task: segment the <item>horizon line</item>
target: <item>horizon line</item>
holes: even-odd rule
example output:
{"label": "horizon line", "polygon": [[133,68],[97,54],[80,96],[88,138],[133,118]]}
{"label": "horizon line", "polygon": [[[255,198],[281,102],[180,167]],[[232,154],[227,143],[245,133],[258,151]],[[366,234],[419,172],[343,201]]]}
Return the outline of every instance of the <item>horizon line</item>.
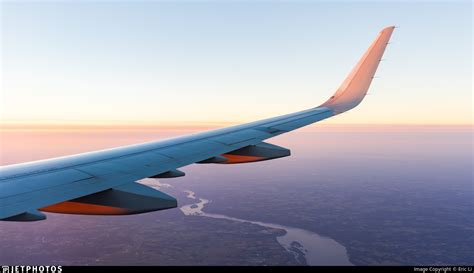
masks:
{"label": "horizon line", "polygon": [[[242,122],[204,122],[200,121],[192,122],[191,121],[185,122],[133,122],[103,121],[99,122],[73,121],[46,121],[48,122],[26,121],[17,122],[9,121],[0,121],[0,132],[29,131],[103,131],[126,130],[150,130],[173,131],[187,131],[213,129],[242,124]],[[407,127],[411,128],[434,127],[438,128],[442,127],[459,128],[474,127],[474,123],[329,123],[325,123],[313,124],[302,130],[313,130],[317,128],[364,128],[373,127],[398,128]]]}

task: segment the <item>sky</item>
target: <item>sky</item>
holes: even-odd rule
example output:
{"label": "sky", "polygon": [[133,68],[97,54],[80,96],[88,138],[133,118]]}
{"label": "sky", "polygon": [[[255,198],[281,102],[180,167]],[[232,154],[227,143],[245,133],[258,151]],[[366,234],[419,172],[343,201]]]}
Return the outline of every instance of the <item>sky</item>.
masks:
{"label": "sky", "polygon": [[126,123],[130,124],[229,123],[246,122],[317,106],[331,96],[382,28],[391,25],[397,26],[365,101],[356,109],[323,122],[330,124],[473,124],[472,103],[472,1],[421,2],[401,1],[360,2],[285,1],[64,1],[1,1],[1,80],[0,116],[2,123]]}

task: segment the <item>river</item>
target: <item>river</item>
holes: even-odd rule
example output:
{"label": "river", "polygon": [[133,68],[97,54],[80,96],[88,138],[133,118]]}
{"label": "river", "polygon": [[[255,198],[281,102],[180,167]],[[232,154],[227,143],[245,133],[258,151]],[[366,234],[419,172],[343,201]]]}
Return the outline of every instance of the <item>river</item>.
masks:
{"label": "river", "polygon": [[294,255],[295,259],[308,265],[352,265],[349,261],[345,247],[330,238],[324,237],[308,230],[271,223],[247,220],[219,214],[208,213],[203,211],[206,205],[212,201],[202,198],[198,198],[194,192],[190,190],[186,190],[187,198],[197,201],[194,203],[182,206],[180,209],[186,216],[198,216],[219,219],[224,219],[237,222],[250,223],[265,227],[285,230],[285,234],[277,237],[278,243],[290,253]]}

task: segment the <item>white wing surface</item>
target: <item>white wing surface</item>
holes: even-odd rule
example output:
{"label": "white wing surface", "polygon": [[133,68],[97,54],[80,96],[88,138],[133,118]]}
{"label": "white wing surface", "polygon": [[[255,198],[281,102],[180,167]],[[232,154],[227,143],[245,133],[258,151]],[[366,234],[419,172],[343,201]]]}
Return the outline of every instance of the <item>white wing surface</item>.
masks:
{"label": "white wing surface", "polygon": [[33,221],[46,219],[46,215],[40,211],[75,214],[118,215],[140,213],[177,207],[176,199],[162,192],[134,182],[146,178],[171,178],[185,175],[178,168],[195,163],[233,164],[244,163],[273,159],[290,155],[290,150],[263,142],[265,140],[330,117],[349,110],[358,105],[365,96],[394,28],[388,27],[383,29],[333,96],[321,106],[298,112],[249,123],[171,139],[69,156],[0,167],[0,220],[15,221]]}

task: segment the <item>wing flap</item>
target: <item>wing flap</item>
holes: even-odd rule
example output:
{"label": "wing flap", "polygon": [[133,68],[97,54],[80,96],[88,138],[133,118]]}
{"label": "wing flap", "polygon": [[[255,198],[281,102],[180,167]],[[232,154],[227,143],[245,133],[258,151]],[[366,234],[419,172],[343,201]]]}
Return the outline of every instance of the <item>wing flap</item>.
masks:
{"label": "wing flap", "polygon": [[274,159],[289,156],[291,154],[290,150],[279,146],[263,142],[255,145],[250,145],[233,151],[222,155],[227,160],[218,164],[235,164],[256,162],[261,161]]}
{"label": "wing flap", "polygon": [[3,219],[5,221],[18,221],[22,222],[27,221],[37,221],[44,220],[46,219],[46,215],[36,210],[34,210],[26,212],[16,215]]}
{"label": "wing flap", "polygon": [[212,137],[211,140],[227,145],[232,145],[248,141],[252,141],[256,139],[263,139],[268,137],[272,135],[265,132],[256,130],[254,129],[246,129],[248,130],[244,130],[233,133],[222,135],[223,136]]}
{"label": "wing flap", "polygon": [[177,200],[173,197],[162,192],[141,184],[135,183],[130,183],[118,187],[71,200],[41,208],[40,211],[59,213],[93,215],[126,215],[173,208],[177,206]]}
{"label": "wing flap", "polygon": [[174,159],[177,164],[175,167],[176,168],[207,159],[213,156],[224,152],[232,148],[230,148],[223,144],[214,142],[206,139],[202,139],[197,141],[184,143],[184,144],[177,145],[170,147],[157,150],[156,152],[160,154],[168,157]]}

